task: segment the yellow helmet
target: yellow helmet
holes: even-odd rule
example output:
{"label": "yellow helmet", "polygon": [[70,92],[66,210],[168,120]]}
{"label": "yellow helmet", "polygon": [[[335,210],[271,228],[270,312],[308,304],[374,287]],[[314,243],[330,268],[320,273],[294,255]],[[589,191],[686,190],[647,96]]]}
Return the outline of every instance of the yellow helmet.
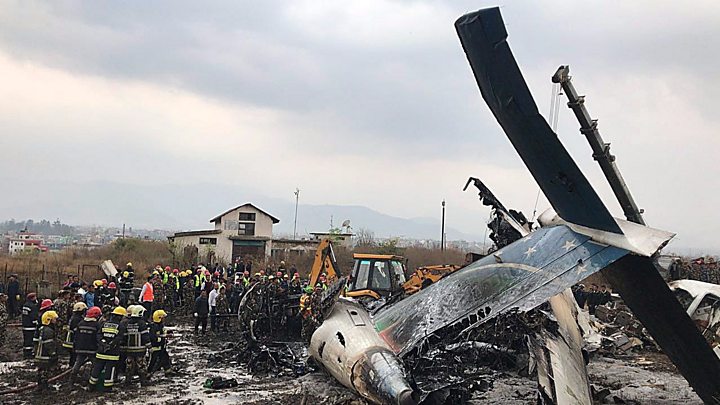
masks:
{"label": "yellow helmet", "polygon": [[128,271],[124,271],[122,275],[123,275],[123,277],[127,278],[129,277],[129,273]]}
{"label": "yellow helmet", "polygon": [[88,308],[86,304],[83,302],[78,302],[73,305],[72,310],[74,312],[80,312],[85,310]]}
{"label": "yellow helmet", "polygon": [[56,311],[46,311],[42,316],[41,321],[43,325],[50,325],[50,323],[58,318],[58,315]]}
{"label": "yellow helmet", "polygon": [[162,322],[163,318],[164,318],[168,315],[167,314],[164,310],[160,309],[154,312],[152,318],[153,322],[158,323]]}
{"label": "yellow helmet", "polygon": [[95,287],[99,287],[103,285],[102,281],[100,280],[95,280],[93,283],[93,284]]}
{"label": "yellow helmet", "polygon": [[120,306],[118,306],[113,309],[112,314],[118,315],[125,316],[127,315],[127,311],[124,307]]}
{"label": "yellow helmet", "polygon": [[132,263],[130,262],[129,261],[126,265],[126,267],[132,267]]}

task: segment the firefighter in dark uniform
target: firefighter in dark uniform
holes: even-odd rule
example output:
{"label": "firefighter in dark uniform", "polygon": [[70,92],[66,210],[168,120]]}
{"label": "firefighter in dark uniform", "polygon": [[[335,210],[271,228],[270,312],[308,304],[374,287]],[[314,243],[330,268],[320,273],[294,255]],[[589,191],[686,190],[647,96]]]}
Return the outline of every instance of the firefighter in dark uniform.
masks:
{"label": "firefighter in dark uniform", "polygon": [[72,308],[72,314],[69,320],[65,336],[62,343],[62,347],[70,353],[70,360],[69,364],[70,366],[74,365],[76,355],[74,349],[75,334],[78,326],[85,314],[87,307],[84,302],[76,302]]}
{"label": "firefighter in dark uniform", "polygon": [[150,374],[162,368],[167,376],[172,374],[171,361],[167,349],[167,338],[164,329],[163,321],[167,314],[164,310],[158,310],[153,313],[152,320],[153,321],[150,327],[151,349],[151,358],[148,370]]}
{"label": "firefighter in dark uniform", "polygon": [[102,315],[102,310],[98,307],[91,307],[86,312],[84,317],[78,325],[74,337],[74,344],[75,362],[73,363],[72,378],[73,382],[80,381],[80,369],[88,360],[92,363],[96,355],[98,344],[98,338],[100,335],[100,326],[98,320]]}
{"label": "firefighter in dark uniform", "polygon": [[41,320],[42,324],[39,330],[39,336],[37,346],[35,350],[35,359],[38,369],[37,380],[38,386],[38,390],[43,391],[48,389],[48,381],[51,371],[57,367],[58,361],[56,335],[55,326],[59,315],[54,311],[51,310],[44,313]]}
{"label": "firefighter in dark uniform", "polygon": [[111,392],[116,378],[116,371],[120,355],[120,348],[125,338],[125,326],[122,321],[127,312],[125,308],[118,306],[112,312],[108,320],[104,321],[100,324],[100,330],[97,337],[98,341],[98,346],[93,367],[89,381],[91,390],[96,385],[100,377],[100,375],[104,370],[104,387],[106,392]]}
{"label": "firefighter in dark uniform", "polygon": [[33,357],[33,341],[38,326],[39,318],[39,309],[36,294],[34,293],[29,293],[26,298],[27,298],[22,308],[22,320],[23,348],[23,359],[29,359]]}
{"label": "firefighter in dark uniform", "polygon": [[132,305],[128,307],[130,318],[125,322],[126,330],[126,337],[123,346],[121,347],[126,359],[126,369],[125,373],[127,386],[131,383],[134,375],[138,375],[142,387],[147,384],[147,364],[145,358],[147,351],[150,346],[150,340],[149,329],[147,324],[143,317],[145,309],[142,305]]}

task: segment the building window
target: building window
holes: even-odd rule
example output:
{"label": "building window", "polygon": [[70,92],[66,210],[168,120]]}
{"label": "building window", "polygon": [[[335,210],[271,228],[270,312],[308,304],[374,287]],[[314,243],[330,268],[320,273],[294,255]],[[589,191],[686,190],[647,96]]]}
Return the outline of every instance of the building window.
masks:
{"label": "building window", "polygon": [[239,221],[255,221],[256,219],[256,214],[254,213],[239,212]]}
{"label": "building window", "polygon": [[205,238],[201,237],[199,240],[199,244],[204,245],[210,244],[211,245],[217,245],[217,238]]}
{"label": "building window", "polygon": [[254,236],[255,234],[255,224],[253,223],[239,223],[238,226],[238,235]]}

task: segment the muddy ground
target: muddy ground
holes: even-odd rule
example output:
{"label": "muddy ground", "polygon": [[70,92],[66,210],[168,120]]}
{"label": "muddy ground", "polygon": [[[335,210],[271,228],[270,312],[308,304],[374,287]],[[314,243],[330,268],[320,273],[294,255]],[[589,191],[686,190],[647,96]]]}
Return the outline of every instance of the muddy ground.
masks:
{"label": "muddy ground", "polygon": [[[320,371],[303,370],[302,345],[293,343],[273,345],[273,352],[282,351],[285,361],[277,364],[267,356],[249,357],[239,335],[233,332],[219,336],[209,333],[204,337],[195,337],[186,318],[170,321],[170,328],[173,332],[170,349],[174,364],[180,371],[180,375],[167,377],[161,372],[153,375],[151,385],[142,388],[137,384],[126,387],[121,384],[111,393],[88,392],[79,385],[73,385],[66,379],[55,384],[48,393],[43,394],[31,391],[0,396],[0,404],[37,404],[44,403],[67,404],[95,403],[120,404],[221,404],[232,403],[257,404],[366,404],[363,400]],[[645,351],[618,358],[595,356],[589,364],[589,375],[595,390],[602,393],[600,403],[702,404],[698,398],[664,355]],[[481,377],[483,389],[473,392],[468,404],[535,404],[535,380],[507,372],[495,372]],[[21,360],[21,340],[19,328],[8,329],[8,340],[0,350],[0,391],[33,383],[36,370],[31,362]],[[222,377],[236,380],[239,386],[220,390],[205,389],[202,384],[211,377]],[[67,358],[60,364],[66,368]],[[295,374],[310,371],[300,377]],[[298,358],[293,362],[291,352]]]}

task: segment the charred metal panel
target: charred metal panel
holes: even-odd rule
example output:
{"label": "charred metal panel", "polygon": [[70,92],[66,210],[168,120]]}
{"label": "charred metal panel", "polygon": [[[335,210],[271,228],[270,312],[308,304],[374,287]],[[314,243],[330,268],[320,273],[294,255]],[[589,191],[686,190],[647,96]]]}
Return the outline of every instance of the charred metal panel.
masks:
{"label": "charred metal panel", "polygon": [[[588,405],[592,404],[592,398],[589,379],[581,350],[583,345],[583,338],[578,323],[578,308],[571,291],[568,289],[548,300],[557,325],[557,330],[542,329],[540,338],[544,341],[543,347],[548,356],[546,367],[548,377],[552,376],[552,384],[545,386],[539,377],[539,382],[543,390],[550,394],[550,389],[554,390],[550,396],[559,404],[579,404]],[[538,377],[541,373],[540,364],[538,361]]]}
{"label": "charred metal panel", "polygon": [[483,97],[515,148],[557,213],[567,221],[580,225],[616,233],[622,233],[601,200],[538,110],[506,40],[507,34],[499,9],[489,8],[465,15],[456,21],[455,26]]}
{"label": "charred metal panel", "polygon": [[427,336],[440,329],[472,315],[475,323],[481,323],[508,309],[515,308],[522,310],[532,309],[555,295],[627,254],[626,250],[599,244],[565,226],[557,226],[539,230],[495,253],[452,274],[423,290],[391,306],[379,310],[374,317],[375,328],[396,353],[405,354]]}

